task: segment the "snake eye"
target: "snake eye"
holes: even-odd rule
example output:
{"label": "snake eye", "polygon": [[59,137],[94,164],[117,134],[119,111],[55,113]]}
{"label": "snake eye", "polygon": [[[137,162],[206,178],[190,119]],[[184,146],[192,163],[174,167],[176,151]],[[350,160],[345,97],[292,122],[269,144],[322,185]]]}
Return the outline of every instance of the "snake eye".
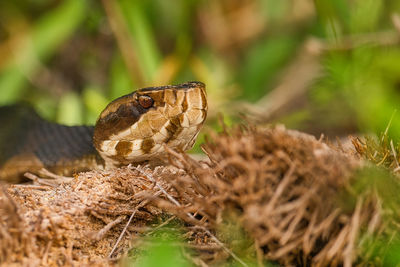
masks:
{"label": "snake eye", "polygon": [[153,106],[154,101],[153,100],[150,96],[144,95],[138,97],[140,98],[138,99],[139,103],[143,108],[147,109]]}

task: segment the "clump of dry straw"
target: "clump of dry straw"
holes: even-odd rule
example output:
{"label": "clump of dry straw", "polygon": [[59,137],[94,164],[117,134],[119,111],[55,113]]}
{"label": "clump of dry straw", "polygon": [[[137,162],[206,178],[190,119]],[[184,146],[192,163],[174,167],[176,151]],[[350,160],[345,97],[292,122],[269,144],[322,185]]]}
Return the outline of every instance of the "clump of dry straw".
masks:
{"label": "clump of dry straw", "polygon": [[[363,160],[303,133],[287,130],[282,127],[263,129],[252,127],[240,127],[213,134],[203,148],[208,158],[203,161],[195,160],[185,154],[169,150],[170,164],[158,167],[142,166],[131,166],[109,171],[94,171],[80,174],[69,181],[42,185],[5,185],[0,194],[0,262],[4,264],[30,264],[41,265],[89,264],[94,265],[117,264],[117,259],[124,256],[137,238],[172,215],[185,223],[184,236],[186,247],[192,248],[197,253],[185,255],[197,265],[213,264],[229,257],[238,262],[244,264],[234,251],[235,233],[219,231],[230,220],[234,220],[247,233],[259,263],[266,259],[286,265],[320,266],[333,265],[349,266],[360,261],[360,237],[365,233],[378,235],[384,233],[382,200],[377,192],[358,194],[353,186],[357,179],[356,171],[365,165]],[[344,205],[344,200],[350,200],[350,205]]]}

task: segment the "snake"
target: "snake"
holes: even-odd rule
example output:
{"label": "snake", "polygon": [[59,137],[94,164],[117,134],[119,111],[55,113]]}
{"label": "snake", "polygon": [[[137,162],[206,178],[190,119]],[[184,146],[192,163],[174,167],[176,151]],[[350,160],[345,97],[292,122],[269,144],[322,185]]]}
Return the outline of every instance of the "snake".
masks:
{"label": "snake", "polygon": [[44,168],[57,175],[70,176],[77,173],[94,169],[110,169],[132,164],[138,164],[148,162],[166,157],[168,148],[180,151],[186,151],[192,148],[207,116],[207,97],[204,83],[195,81],[174,85],[142,88],[120,97],[110,102],[100,114],[94,126],[81,125],[77,126],[68,126],[48,121],[39,116],[31,106],[23,104],[16,104],[0,107],[0,180],[11,183],[23,182],[26,171],[37,175]]}

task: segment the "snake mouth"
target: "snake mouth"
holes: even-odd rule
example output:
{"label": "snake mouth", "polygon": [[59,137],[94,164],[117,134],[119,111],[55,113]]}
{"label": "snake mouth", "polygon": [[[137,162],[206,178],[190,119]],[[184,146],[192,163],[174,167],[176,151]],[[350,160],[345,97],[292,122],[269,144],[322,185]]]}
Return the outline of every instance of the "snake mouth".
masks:
{"label": "snake mouth", "polygon": [[205,85],[200,82],[188,82],[182,84],[143,88],[113,101],[101,114],[95,126],[94,139],[94,144],[100,155],[114,165],[127,164],[154,158],[165,153],[164,146],[185,151],[192,147],[195,139],[205,120],[207,113],[207,103]]}

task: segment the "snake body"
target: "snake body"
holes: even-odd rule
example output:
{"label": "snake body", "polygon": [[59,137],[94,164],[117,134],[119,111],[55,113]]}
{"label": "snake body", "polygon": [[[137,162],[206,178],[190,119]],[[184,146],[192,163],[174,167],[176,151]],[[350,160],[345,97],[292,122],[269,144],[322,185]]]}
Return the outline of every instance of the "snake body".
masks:
{"label": "snake body", "polygon": [[40,169],[45,168],[57,174],[68,175],[82,171],[98,168],[106,169],[160,158],[166,154],[165,146],[175,149],[185,151],[192,147],[207,115],[207,103],[205,85],[200,82],[189,82],[184,84],[143,88],[114,100],[105,108],[98,118],[95,126],[67,126],[49,122],[44,120],[36,114],[32,108],[19,105],[0,107],[0,180],[5,180],[9,182],[20,182],[25,172],[37,173]]}

